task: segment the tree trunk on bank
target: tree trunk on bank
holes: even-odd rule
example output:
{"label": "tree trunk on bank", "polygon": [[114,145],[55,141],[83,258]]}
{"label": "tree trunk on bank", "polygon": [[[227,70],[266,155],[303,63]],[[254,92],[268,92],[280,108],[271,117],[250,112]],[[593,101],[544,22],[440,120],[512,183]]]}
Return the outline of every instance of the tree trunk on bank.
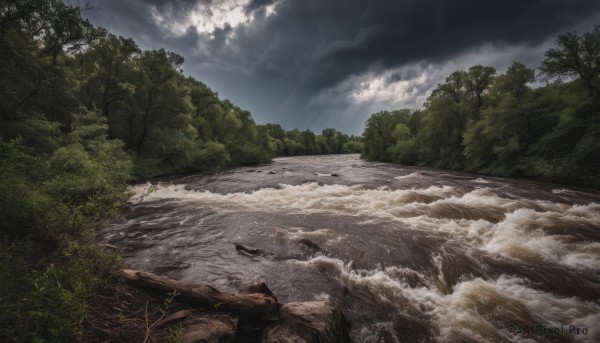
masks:
{"label": "tree trunk on bank", "polygon": [[232,313],[237,315],[241,318],[247,318],[262,321],[275,321],[279,320],[279,305],[276,298],[271,295],[263,293],[258,293],[242,294],[236,295],[223,293],[208,285],[199,284],[184,282],[158,276],[154,274],[145,272],[126,269],[123,269],[116,274],[123,278],[127,282],[135,286],[153,291],[162,293],[177,292],[176,298],[185,300],[215,311]]}

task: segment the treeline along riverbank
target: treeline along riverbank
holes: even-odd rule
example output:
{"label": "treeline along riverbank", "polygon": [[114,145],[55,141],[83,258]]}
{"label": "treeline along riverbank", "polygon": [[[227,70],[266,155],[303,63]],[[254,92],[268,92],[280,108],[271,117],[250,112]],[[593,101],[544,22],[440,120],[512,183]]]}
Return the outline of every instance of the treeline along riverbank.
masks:
{"label": "treeline along riverbank", "polygon": [[[431,92],[422,110],[405,109],[375,113],[368,119],[363,137],[365,146],[363,157],[369,160],[387,161],[407,165],[415,165],[508,177],[527,177],[574,185],[599,188],[600,182],[600,25],[585,34],[569,33],[558,36],[555,47],[548,50],[537,75],[535,71],[518,62],[513,63],[504,74],[498,74],[494,67],[477,65],[465,71],[455,71]],[[545,86],[531,89],[530,84],[548,81]]]}

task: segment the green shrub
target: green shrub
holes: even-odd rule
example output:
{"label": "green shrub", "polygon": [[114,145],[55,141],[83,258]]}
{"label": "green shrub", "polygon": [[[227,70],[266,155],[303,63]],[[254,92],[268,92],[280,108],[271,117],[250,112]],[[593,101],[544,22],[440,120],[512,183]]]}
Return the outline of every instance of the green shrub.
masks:
{"label": "green shrub", "polygon": [[119,266],[119,260],[115,256],[91,246],[81,245],[70,240],[64,240],[48,255],[44,255],[44,245],[50,243],[45,241],[17,241],[0,243],[0,287],[3,291],[0,295],[0,336],[8,341],[21,342],[48,342],[71,341],[76,330],[84,317],[86,309],[86,300],[94,296],[99,289],[107,286],[109,272]]}

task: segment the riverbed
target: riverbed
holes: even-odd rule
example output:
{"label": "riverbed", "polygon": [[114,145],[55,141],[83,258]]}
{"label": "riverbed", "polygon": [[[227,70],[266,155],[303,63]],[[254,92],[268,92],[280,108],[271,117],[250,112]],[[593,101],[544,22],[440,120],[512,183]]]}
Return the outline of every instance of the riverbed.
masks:
{"label": "riverbed", "polygon": [[[329,299],[339,306],[351,325],[351,339],[358,342],[600,342],[600,192],[550,184],[364,161],[357,155],[322,156],[277,158],[269,165],[238,168],[217,174],[176,176],[150,180],[130,187],[131,199],[123,215],[109,222],[101,233],[101,239],[122,248],[129,266],[182,280],[207,283],[223,291],[236,292],[242,285],[263,280],[282,302]],[[236,252],[236,243],[259,251],[254,257]]]}

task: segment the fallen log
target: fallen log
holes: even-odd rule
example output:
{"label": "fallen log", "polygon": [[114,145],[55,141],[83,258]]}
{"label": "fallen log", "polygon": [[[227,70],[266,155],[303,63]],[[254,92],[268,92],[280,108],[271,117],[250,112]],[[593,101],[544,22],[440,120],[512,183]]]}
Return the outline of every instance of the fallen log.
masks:
{"label": "fallen log", "polygon": [[268,294],[262,293],[241,294],[237,295],[223,293],[208,285],[179,281],[159,276],[151,273],[126,269],[122,269],[117,274],[127,282],[135,286],[149,290],[162,293],[167,293],[175,291],[177,300],[184,300],[215,311],[237,314],[241,318],[249,318],[260,321],[275,321],[279,319],[279,305],[276,298]]}

